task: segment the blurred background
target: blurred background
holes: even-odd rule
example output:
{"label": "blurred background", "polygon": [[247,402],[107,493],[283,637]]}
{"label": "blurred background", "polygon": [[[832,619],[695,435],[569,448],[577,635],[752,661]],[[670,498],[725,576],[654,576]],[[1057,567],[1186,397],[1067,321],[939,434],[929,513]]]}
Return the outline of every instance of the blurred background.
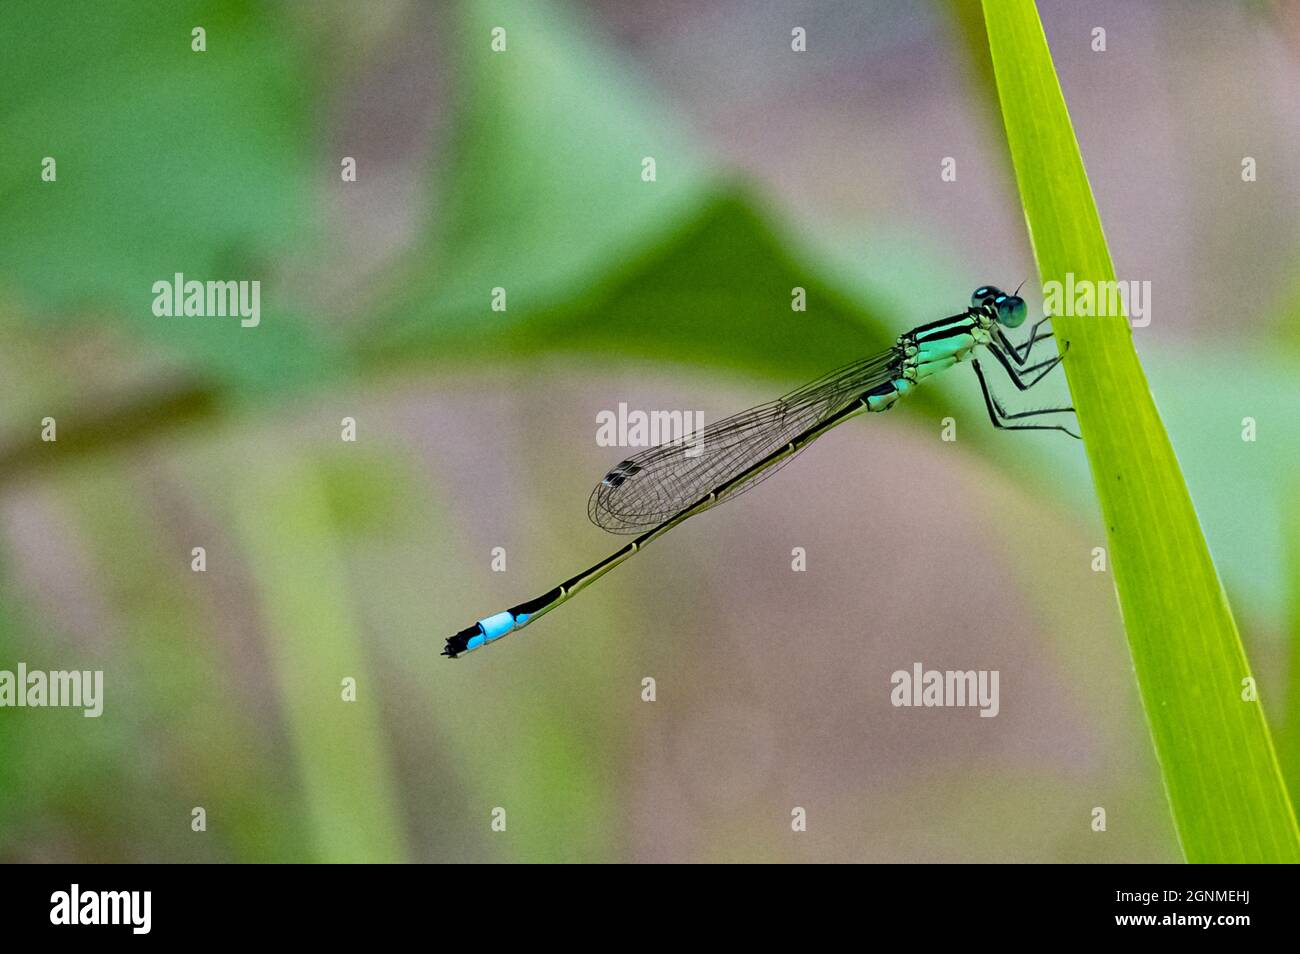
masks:
{"label": "blurred background", "polygon": [[[711,422],[886,345],[902,330],[962,309],[977,284],[1037,286],[976,4],[723,0],[324,3],[5,3],[0,36],[0,669],[103,669],[104,715],[87,720],[78,709],[0,709],[0,858],[9,861],[723,861],[1053,862],[1181,860],[1135,685],[1109,572],[1093,572],[1093,549],[1105,543],[1081,447],[1060,435],[993,433],[972,375],[959,369],[896,410],[838,428],[762,488],[688,523],[527,632],[454,663],[438,656],[445,635],[545,590],[623,545],[586,522],[589,489],[626,451],[596,445],[596,413],[617,408],[698,410]],[[1234,608],[1293,789],[1300,755],[1286,691],[1300,616],[1300,513],[1295,461],[1300,439],[1300,7],[1293,4],[1052,2],[1039,5],[1120,278],[1152,282],[1151,323],[1134,334]],[[890,706],[891,672],[925,668],[1000,670],[1000,714]],[[152,283],[185,277],[261,281],[261,323],[154,316]],[[56,418],[58,442],[40,441],[42,418]],[[791,311],[793,287],[807,289],[807,312]],[[1242,441],[1242,418],[1257,419],[1258,440]]]}

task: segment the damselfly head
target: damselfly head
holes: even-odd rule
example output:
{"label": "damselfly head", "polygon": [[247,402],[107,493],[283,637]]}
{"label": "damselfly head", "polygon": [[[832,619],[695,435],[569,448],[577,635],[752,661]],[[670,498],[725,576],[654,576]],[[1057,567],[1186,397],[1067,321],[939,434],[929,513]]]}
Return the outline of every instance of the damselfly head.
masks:
{"label": "damselfly head", "polygon": [[994,302],[994,300],[1000,296],[1005,297],[1005,293],[996,286],[981,286],[972,293],[971,300],[971,307],[976,308],[981,308]]}
{"label": "damselfly head", "polygon": [[995,286],[981,286],[971,295],[971,307],[978,309],[991,309],[998,322],[1004,326],[1011,328],[1017,327],[1023,323],[1027,316],[1027,307],[1023,299],[1016,294],[1008,295]]}

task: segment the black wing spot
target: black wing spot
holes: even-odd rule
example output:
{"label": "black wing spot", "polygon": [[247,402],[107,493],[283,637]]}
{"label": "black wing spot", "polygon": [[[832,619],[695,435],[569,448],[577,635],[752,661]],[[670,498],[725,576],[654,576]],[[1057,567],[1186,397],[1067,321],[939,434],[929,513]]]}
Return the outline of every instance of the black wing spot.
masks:
{"label": "black wing spot", "polygon": [[639,472],[641,467],[629,459],[621,462],[612,469],[605,477],[602,482],[611,487],[619,487],[630,477]]}

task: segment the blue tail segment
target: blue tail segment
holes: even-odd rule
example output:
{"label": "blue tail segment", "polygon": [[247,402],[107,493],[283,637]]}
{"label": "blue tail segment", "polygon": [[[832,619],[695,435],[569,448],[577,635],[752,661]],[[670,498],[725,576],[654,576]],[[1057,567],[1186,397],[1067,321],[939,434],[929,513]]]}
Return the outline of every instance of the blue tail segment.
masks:
{"label": "blue tail segment", "polygon": [[528,619],[528,615],[507,610],[481,620],[447,639],[442,654],[454,659],[461,653],[471,651],[500,638],[526,623]]}
{"label": "blue tail segment", "polygon": [[447,639],[442,655],[454,658],[463,653],[477,649],[523,627],[538,613],[550,608],[566,597],[565,587],[556,587],[546,594],[483,619]]}

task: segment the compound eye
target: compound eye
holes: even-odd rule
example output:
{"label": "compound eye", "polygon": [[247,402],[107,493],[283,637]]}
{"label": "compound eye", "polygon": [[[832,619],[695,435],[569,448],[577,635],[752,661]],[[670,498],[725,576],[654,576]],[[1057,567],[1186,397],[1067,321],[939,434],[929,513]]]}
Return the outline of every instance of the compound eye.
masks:
{"label": "compound eye", "polygon": [[998,288],[994,286],[982,286],[974,291],[971,297],[971,307],[979,308],[991,303],[1000,296],[1004,296],[1004,293]]}
{"label": "compound eye", "polygon": [[1027,306],[1024,300],[1018,296],[999,295],[993,302],[996,309],[998,322],[1007,328],[1014,328],[1023,324],[1027,316]]}

